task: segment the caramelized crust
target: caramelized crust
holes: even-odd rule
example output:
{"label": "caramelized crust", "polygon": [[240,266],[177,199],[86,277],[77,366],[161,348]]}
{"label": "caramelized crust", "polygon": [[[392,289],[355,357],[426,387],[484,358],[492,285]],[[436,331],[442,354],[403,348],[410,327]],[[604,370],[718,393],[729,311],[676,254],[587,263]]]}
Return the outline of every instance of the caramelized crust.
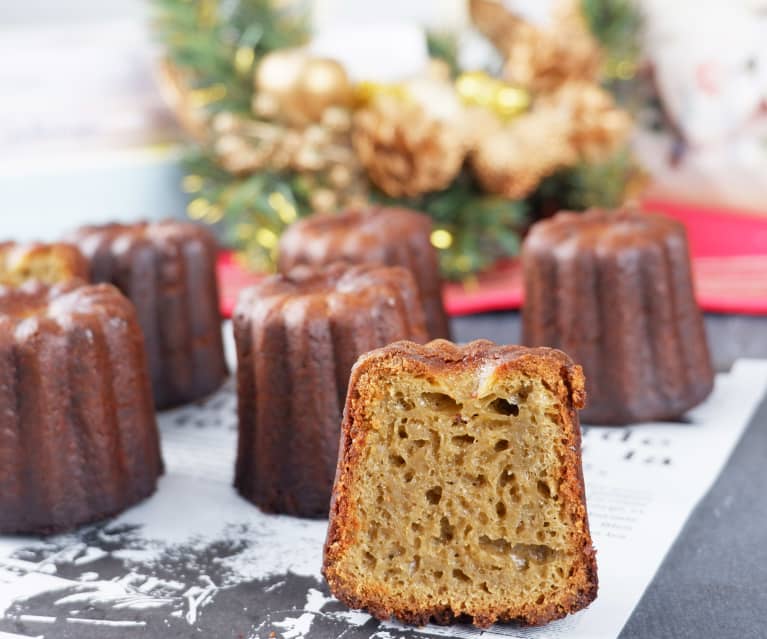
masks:
{"label": "caramelized crust", "polygon": [[156,407],[166,408],[200,399],[216,390],[228,375],[223,346],[216,267],[218,246],[210,231],[198,225],[174,220],[156,222],[141,222],[129,225],[117,224],[84,227],[75,232],[72,238],[89,261],[91,281],[113,283],[134,303],[145,339]]}
{"label": "caramelized crust", "polygon": [[583,421],[602,424],[617,424],[675,418],[704,399],[713,388],[713,375],[702,316],[694,298],[685,227],[672,219],[630,210],[614,211],[592,210],[585,213],[562,212],[533,226],[523,245],[522,256],[526,296],[523,312],[523,340],[527,345],[559,347],[585,368],[590,405],[580,414]]}
{"label": "caramelized crust", "polygon": [[566,355],[553,349],[500,346],[480,340],[461,348],[441,339],[422,346],[404,341],[362,355],[352,372],[342,426],[341,444],[322,570],[334,595],[352,608],[364,608],[379,619],[396,618],[412,624],[443,623],[466,617],[482,628],[498,621],[516,620],[529,624],[542,624],[587,606],[596,597],[597,581],[595,557],[588,526],[580,458],[580,435],[576,410],[585,402],[582,371]]}
{"label": "caramelized crust", "polygon": [[319,270],[299,266],[288,274],[271,276],[241,294],[233,319],[237,352],[239,436],[235,484],[239,493],[266,511],[321,518],[327,515],[338,452],[338,438],[342,408],[351,369],[359,354],[399,339],[427,340],[423,314],[412,276],[405,268],[363,265],[334,264]]}
{"label": "caramelized crust", "polygon": [[449,338],[449,327],[441,296],[441,281],[437,252],[430,240],[431,220],[428,216],[406,209],[390,207],[371,207],[363,209],[352,209],[332,214],[314,214],[291,225],[280,239],[278,265],[280,271],[285,272],[300,264],[318,266],[341,260],[353,263],[373,263],[404,267],[410,270],[415,279],[426,318],[430,338]]}
{"label": "caramelized crust", "polygon": [[162,467],[158,435],[141,334],[132,304],[110,285],[84,286],[71,282],[49,288],[33,282],[17,288],[0,288],[0,492],[0,533],[52,533],[111,516],[154,492]]}

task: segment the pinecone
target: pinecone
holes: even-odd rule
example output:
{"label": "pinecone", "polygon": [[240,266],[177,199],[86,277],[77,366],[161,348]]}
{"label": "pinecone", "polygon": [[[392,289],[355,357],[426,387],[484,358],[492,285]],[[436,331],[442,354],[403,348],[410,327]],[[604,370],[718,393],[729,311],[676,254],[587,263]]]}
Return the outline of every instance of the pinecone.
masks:
{"label": "pinecone", "polygon": [[492,0],[471,0],[470,7],[472,18],[478,28],[495,46],[505,59],[504,78],[513,84],[527,88],[535,92],[545,92],[553,90],[567,80],[578,79],[596,79],[601,62],[601,52],[598,44],[589,31],[577,0],[561,0],[555,5],[551,28],[542,29],[506,9],[503,4]]}
{"label": "pinecone", "polygon": [[622,144],[626,141],[632,126],[632,118],[617,106],[609,93],[598,86],[587,82],[578,82],[572,81],[564,84],[560,89],[541,100],[541,107],[559,110],[563,117],[570,122],[569,142],[581,158],[590,162],[599,162],[609,156]]}
{"label": "pinecone", "polygon": [[482,140],[472,154],[472,166],[479,182],[486,190],[511,199],[522,199],[535,190],[541,180],[563,167],[573,164],[578,157],[568,140],[569,127],[557,111],[540,108],[516,119],[509,125]]}
{"label": "pinecone", "polygon": [[600,54],[587,34],[580,34],[553,36],[527,24],[518,29],[507,51],[507,58],[503,73],[506,80],[512,83],[527,87],[536,92],[547,92],[574,78],[581,79],[593,79],[600,64]]}
{"label": "pinecone", "polygon": [[229,112],[222,112],[215,115],[212,120],[211,133],[213,142],[212,147],[218,164],[227,171],[239,175],[250,174],[268,167],[283,143],[285,128],[280,125],[254,120]]}
{"label": "pinecone", "polygon": [[453,133],[445,122],[431,116],[419,104],[389,96],[382,96],[356,113],[352,138],[355,150],[371,181],[386,194],[392,197],[415,196],[445,187],[453,180],[460,170],[465,154],[463,141]]}

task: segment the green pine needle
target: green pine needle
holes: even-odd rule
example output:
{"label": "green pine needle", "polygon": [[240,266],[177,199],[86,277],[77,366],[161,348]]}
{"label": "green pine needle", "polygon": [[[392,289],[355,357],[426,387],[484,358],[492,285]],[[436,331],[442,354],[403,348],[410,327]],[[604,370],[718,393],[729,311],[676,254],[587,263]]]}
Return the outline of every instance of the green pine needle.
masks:
{"label": "green pine needle", "polygon": [[[414,198],[389,198],[376,191],[373,195],[378,202],[400,205],[426,212],[434,219],[434,227],[449,232],[452,242],[440,251],[443,272],[450,278],[463,279],[492,265],[498,259],[518,254],[521,234],[529,223],[528,213],[562,207],[576,210],[598,205],[615,206],[620,203],[626,183],[636,169],[625,152],[597,165],[582,164],[547,178],[527,201],[512,201],[485,193],[465,169],[447,189]],[[244,47],[253,48],[254,65],[268,52],[305,43],[309,36],[308,16],[273,0],[153,0],[155,30],[173,64],[182,70],[194,88],[226,87],[226,92],[220,99],[207,105],[210,112],[227,111],[250,115],[253,87],[252,74],[236,69],[236,53]],[[281,193],[301,217],[310,213],[311,183],[295,173],[260,172],[249,176],[235,176],[219,167],[212,149],[190,144],[184,161],[187,174],[201,178],[192,197],[211,205],[229,242],[241,249],[255,268],[266,270],[274,266],[274,243],[287,224],[270,204],[270,195]],[[587,21],[608,52],[609,61],[636,61],[638,52],[636,33],[641,20],[631,0],[582,0]],[[427,35],[430,55],[446,60],[455,76],[460,72],[454,35],[432,33]]]}

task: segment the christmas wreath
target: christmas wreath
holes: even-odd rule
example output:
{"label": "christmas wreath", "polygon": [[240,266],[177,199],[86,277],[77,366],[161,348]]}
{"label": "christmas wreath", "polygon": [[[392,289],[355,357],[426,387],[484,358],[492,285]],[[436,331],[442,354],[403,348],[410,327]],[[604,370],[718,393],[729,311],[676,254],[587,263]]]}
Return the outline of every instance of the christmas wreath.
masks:
{"label": "christmas wreath", "polygon": [[316,51],[306,16],[290,3],[265,0],[155,0],[156,24],[167,53],[162,66],[162,79],[169,99],[191,141],[185,157],[184,189],[192,195],[187,212],[192,218],[221,226],[255,269],[270,270],[280,233],[294,220],[313,211],[331,211],[372,201],[399,204],[426,212],[434,218],[433,242],[441,251],[443,269],[449,277],[465,277],[518,250],[520,234],[531,216],[555,207],[615,206],[625,197],[637,173],[625,146],[632,118],[618,106],[612,90],[636,68],[635,17],[627,0],[558,0],[548,25],[533,24],[495,0],[469,0],[469,14],[476,29],[496,48],[498,64],[495,69],[461,68],[457,34],[427,34],[428,61],[417,73],[392,81],[354,77],[338,59]]}

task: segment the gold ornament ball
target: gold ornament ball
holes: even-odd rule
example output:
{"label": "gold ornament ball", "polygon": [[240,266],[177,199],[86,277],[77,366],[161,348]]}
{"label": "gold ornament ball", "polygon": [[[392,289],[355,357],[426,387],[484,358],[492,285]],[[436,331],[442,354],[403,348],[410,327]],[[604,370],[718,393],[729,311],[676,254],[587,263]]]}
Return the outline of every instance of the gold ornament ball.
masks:
{"label": "gold ornament ball", "polygon": [[310,197],[310,204],[314,212],[330,212],[337,208],[337,199],[335,193],[329,189],[321,188],[313,192]]}
{"label": "gold ornament ball", "polygon": [[298,87],[297,92],[301,98],[305,113],[311,121],[316,122],[320,121],[326,109],[332,106],[346,106],[350,104],[352,99],[352,87],[348,76],[343,66],[335,60],[322,58],[314,58],[306,61],[298,79]]}
{"label": "gold ornament ball", "polygon": [[306,55],[303,51],[295,49],[282,49],[270,53],[263,57],[255,72],[255,87],[258,92],[271,96],[278,105],[279,114],[286,120],[298,124],[306,124],[306,118],[301,98],[298,93],[298,82],[307,60]]}
{"label": "gold ornament ball", "polygon": [[281,95],[294,89],[306,60],[305,54],[299,50],[291,49],[283,49],[269,53],[262,58],[255,72],[255,89],[276,95]]}

